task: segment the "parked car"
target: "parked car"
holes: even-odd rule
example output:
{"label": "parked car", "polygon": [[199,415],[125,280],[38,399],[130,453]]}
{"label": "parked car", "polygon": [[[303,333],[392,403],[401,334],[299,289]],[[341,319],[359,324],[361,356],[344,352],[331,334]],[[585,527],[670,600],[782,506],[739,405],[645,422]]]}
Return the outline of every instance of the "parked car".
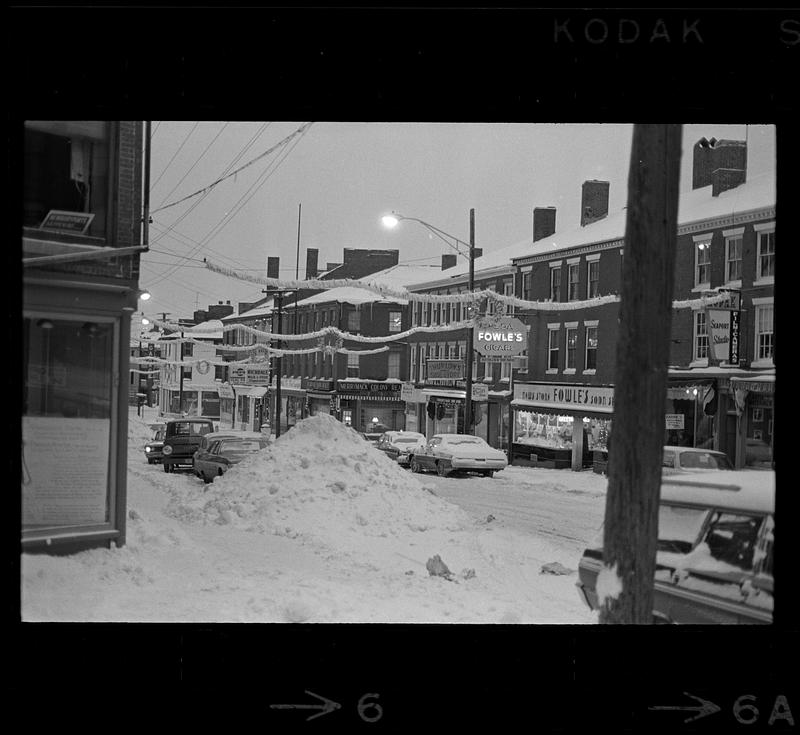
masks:
{"label": "parked car", "polygon": [[388,426],[380,423],[374,423],[376,424],[371,424],[365,432],[359,432],[365,439],[373,443],[377,443],[379,439],[383,436],[383,434],[390,430]]}
{"label": "parked car", "polygon": [[146,458],[149,464],[159,463],[162,459],[163,455],[162,450],[164,442],[165,423],[156,423],[150,425],[153,435],[151,440],[145,444],[144,450]]}
{"label": "parked car", "polygon": [[667,445],[663,448],[662,474],[673,474],[679,472],[695,472],[703,470],[731,470],[733,467],[728,457],[725,453],[708,449]]}
{"label": "parked car", "polygon": [[407,431],[386,431],[377,441],[376,448],[384,452],[392,459],[404,466],[410,465],[410,458],[415,451],[424,449],[425,445],[425,436],[419,432]]}
{"label": "parked car", "polygon": [[200,444],[202,436],[213,432],[215,428],[213,420],[209,418],[197,417],[188,417],[168,421],[166,425],[164,442],[162,450],[162,463],[165,472],[171,472],[180,466],[191,467],[193,463],[193,456]]}
{"label": "parked car", "polygon": [[[772,622],[773,600],[773,562],[775,479],[773,471],[740,470],[677,475],[662,479],[659,513],[656,565],[654,584],[653,622],[657,624],[767,624]],[[578,590],[583,600],[593,609],[598,609],[597,578],[603,566],[602,536],[584,552],[579,564]]]}
{"label": "parked car", "polygon": [[506,453],[493,448],[485,441],[479,437],[466,434],[450,434],[435,434],[426,444],[424,448],[414,452],[410,459],[410,467],[413,472],[435,471],[441,476],[446,476],[452,473],[477,472],[489,477],[493,476],[495,471],[504,469],[507,465]]}
{"label": "parked car", "polygon": [[221,476],[232,466],[239,462],[247,456],[264,448],[270,443],[268,437],[264,434],[252,432],[240,432],[236,434],[218,433],[208,441],[205,447],[195,453],[193,468],[195,474],[207,483],[211,483],[216,477]]}

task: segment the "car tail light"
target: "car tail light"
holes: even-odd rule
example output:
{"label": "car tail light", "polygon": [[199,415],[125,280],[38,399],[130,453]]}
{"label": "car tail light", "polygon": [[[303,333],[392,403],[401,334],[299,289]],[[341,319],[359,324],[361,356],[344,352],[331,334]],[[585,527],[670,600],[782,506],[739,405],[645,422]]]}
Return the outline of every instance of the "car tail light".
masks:
{"label": "car tail light", "polygon": [[162,450],[163,454],[168,455],[172,454],[173,448],[169,445],[164,445],[163,449]]}

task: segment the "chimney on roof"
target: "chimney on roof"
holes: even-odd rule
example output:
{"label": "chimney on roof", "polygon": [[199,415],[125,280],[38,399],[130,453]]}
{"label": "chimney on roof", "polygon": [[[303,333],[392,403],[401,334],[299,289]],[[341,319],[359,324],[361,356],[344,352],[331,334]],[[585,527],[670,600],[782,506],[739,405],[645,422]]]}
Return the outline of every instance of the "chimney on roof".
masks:
{"label": "chimney on roof", "polygon": [[606,217],[608,213],[609,195],[610,184],[606,181],[592,180],[586,180],[582,186],[581,215],[581,227]]}
{"label": "chimney on roof", "polygon": [[457,264],[457,254],[442,254],[441,259],[441,270],[446,270],[453,267]]}
{"label": "chimney on roof", "polygon": [[306,280],[311,279],[316,279],[318,274],[318,260],[319,250],[316,248],[307,248],[306,265],[306,272],[305,276]]}
{"label": "chimney on roof", "polygon": [[535,207],[533,213],[533,243],[551,235],[555,233],[556,212],[556,208],[551,206],[549,207]]}
{"label": "chimney on roof", "polygon": [[[746,175],[747,151],[746,141],[724,140],[702,138],[693,146],[693,167],[692,190],[712,185],[716,189],[711,191],[713,196],[717,196],[721,192],[745,182]],[[718,174],[719,181],[715,184],[715,173],[721,169],[740,171],[740,175]]]}
{"label": "chimney on roof", "polygon": [[279,257],[271,256],[267,258],[267,278],[279,278]]}

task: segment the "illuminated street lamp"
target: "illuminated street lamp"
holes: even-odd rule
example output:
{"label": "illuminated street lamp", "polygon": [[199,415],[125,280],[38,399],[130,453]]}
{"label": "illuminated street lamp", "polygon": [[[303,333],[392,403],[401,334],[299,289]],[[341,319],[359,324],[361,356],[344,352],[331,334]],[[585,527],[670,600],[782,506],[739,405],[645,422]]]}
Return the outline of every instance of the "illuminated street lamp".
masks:
{"label": "illuminated street lamp", "polygon": [[[459,254],[466,258],[469,263],[468,290],[472,292],[474,288],[474,264],[475,258],[474,235],[474,207],[470,212],[470,241],[467,243],[419,218],[405,216],[395,212],[382,217],[382,224],[388,229],[394,229],[401,221],[408,220],[417,222],[444,241]],[[471,433],[472,413],[472,377],[473,345],[473,326],[469,326],[466,349],[466,379],[464,425],[464,433]],[[466,245],[468,255],[462,252],[458,244]],[[456,245],[450,243],[447,238],[454,240]]]}

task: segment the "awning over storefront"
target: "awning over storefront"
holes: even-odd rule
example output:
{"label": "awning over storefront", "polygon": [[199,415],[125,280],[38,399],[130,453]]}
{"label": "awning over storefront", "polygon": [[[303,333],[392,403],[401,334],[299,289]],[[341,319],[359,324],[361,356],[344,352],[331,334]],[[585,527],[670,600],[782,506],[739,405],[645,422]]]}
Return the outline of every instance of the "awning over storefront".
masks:
{"label": "awning over storefront", "polygon": [[249,396],[257,398],[261,398],[266,394],[268,389],[262,386],[236,385],[234,383],[233,387],[237,396]]}
{"label": "awning over storefront", "polygon": [[352,400],[358,400],[374,402],[385,402],[383,401],[399,402],[403,400],[398,394],[366,394],[362,393],[358,394],[338,393],[339,399]]}
{"label": "awning over storefront", "polygon": [[750,377],[731,377],[730,382],[731,386],[737,389],[741,389],[754,392],[769,393],[774,393],[775,381],[775,375],[761,375]]}
{"label": "awning over storefront", "polygon": [[466,398],[466,392],[463,390],[454,390],[431,388],[425,388],[420,391],[426,397],[462,398]]}

